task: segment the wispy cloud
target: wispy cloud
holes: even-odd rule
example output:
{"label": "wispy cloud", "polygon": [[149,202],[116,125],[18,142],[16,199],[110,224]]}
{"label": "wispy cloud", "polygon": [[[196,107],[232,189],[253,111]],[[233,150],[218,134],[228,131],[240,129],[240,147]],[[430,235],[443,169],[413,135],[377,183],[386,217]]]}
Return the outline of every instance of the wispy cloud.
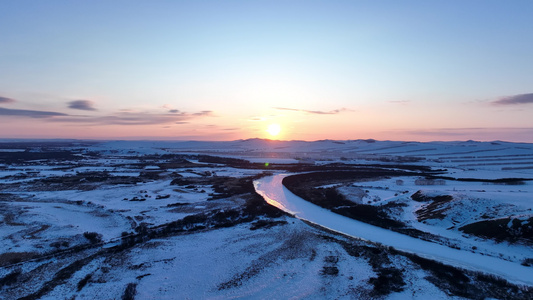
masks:
{"label": "wispy cloud", "polygon": [[16,100],[9,98],[5,97],[1,97],[0,95],[0,104],[5,104],[12,103],[16,102]]}
{"label": "wispy cloud", "polygon": [[94,102],[93,102],[89,100],[75,100],[68,103],[68,107],[72,109],[90,111],[94,111],[98,110],[94,107]]}
{"label": "wispy cloud", "polygon": [[203,116],[214,116],[212,111],[206,110],[196,113],[193,113],[192,116],[202,117]]}
{"label": "wispy cloud", "polygon": [[287,111],[291,111],[302,112],[310,114],[327,115],[331,115],[338,114],[343,112],[350,111],[350,110],[345,108],[337,109],[329,111],[321,111],[309,110],[299,109],[280,107],[273,107],[274,109]]}
{"label": "wispy cloud", "polygon": [[48,118],[62,116],[68,116],[67,114],[56,112],[46,111],[30,110],[18,109],[14,109],[0,108],[0,115],[7,116],[17,116],[21,117],[40,118]]}
{"label": "wispy cloud", "polygon": [[212,111],[203,111],[196,113],[188,113],[184,112],[176,113],[160,113],[146,112],[124,111],[120,111],[116,113],[109,115],[95,117],[91,116],[69,116],[67,117],[54,119],[55,122],[61,122],[76,123],[90,125],[144,125],[167,124],[184,124],[193,119],[206,116],[212,116]]}
{"label": "wispy cloud", "polygon": [[[82,125],[154,125],[158,124],[162,125],[183,124],[189,123],[192,120],[204,117],[213,116],[213,112],[208,110],[197,112],[182,112],[176,109],[170,109],[164,112],[150,111],[140,111],[129,109],[120,110],[112,114],[87,115],[69,114],[55,111],[51,111],[24,109],[12,109],[0,107],[0,116],[7,116],[23,118],[37,118],[44,119],[49,122],[66,123],[74,123]],[[93,102],[88,100],[75,100],[68,103],[68,108],[73,109],[87,111],[96,111]],[[0,97],[0,104],[5,103],[10,103],[15,101],[8,98]]]}
{"label": "wispy cloud", "polygon": [[262,121],[266,119],[262,117],[261,117],[252,117],[247,120],[252,121]]}
{"label": "wispy cloud", "polygon": [[501,105],[511,105],[528,104],[533,103],[533,93],[530,93],[526,94],[522,94],[504,97],[492,102],[492,104]]}

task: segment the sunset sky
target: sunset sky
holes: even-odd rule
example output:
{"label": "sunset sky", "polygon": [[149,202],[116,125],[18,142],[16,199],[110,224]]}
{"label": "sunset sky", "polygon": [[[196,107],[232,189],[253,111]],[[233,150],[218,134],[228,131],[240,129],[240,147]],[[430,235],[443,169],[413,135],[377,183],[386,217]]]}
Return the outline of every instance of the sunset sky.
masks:
{"label": "sunset sky", "polygon": [[440,140],[501,140],[533,143],[533,0],[402,1],[56,1],[0,0],[0,138],[46,138],[228,140],[255,138],[271,138],[287,140],[361,139],[435,141]]}

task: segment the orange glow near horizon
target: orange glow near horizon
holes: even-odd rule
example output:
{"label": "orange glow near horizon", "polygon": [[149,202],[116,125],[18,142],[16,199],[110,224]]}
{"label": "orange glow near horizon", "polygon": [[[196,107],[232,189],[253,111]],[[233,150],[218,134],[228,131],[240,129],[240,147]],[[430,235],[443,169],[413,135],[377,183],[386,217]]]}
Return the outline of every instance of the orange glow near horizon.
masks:
{"label": "orange glow near horizon", "polygon": [[[63,116],[40,118],[28,118],[24,116],[1,116],[0,121],[0,137],[6,139],[56,139],[137,140],[184,140],[225,141],[254,138],[260,138],[274,140],[292,140],[313,141],[326,139],[337,140],[348,140],[365,139],[427,142],[432,141],[448,141],[473,139],[480,141],[490,141],[499,140],[531,143],[531,129],[518,127],[516,123],[514,127],[482,127],[479,120],[475,128],[446,126],[445,118],[430,118],[434,122],[428,127],[430,116],[424,116],[422,108],[414,110],[423,117],[417,118],[411,113],[384,108],[380,109],[364,108],[365,113],[348,111],[331,114],[320,114],[304,111],[283,111],[266,109],[261,113],[254,114],[254,119],[248,118],[242,113],[216,112],[217,117],[192,115],[182,122],[158,118],[165,113],[152,113],[138,114],[141,121],[146,118],[146,124],[116,124],[114,118],[106,118],[106,114],[96,111],[91,114],[101,114],[102,118],[79,117],[72,122],[71,118],[63,121]],[[525,111],[512,114],[517,118],[528,113]],[[393,113],[398,113],[408,121],[405,121]],[[491,113],[487,110],[485,116]],[[454,114],[461,116],[462,112]],[[447,115],[453,114],[449,110]],[[107,119],[112,121],[106,123]]]}

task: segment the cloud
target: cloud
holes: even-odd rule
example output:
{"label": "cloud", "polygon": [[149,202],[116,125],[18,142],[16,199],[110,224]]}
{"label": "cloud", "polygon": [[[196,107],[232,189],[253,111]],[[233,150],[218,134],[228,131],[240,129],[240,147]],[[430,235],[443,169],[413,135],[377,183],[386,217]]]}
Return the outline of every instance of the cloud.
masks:
{"label": "cloud", "polygon": [[275,109],[280,110],[291,111],[302,112],[310,114],[329,115],[338,114],[342,112],[349,111],[351,110],[344,108],[343,108],[330,111],[319,111],[307,110],[290,108],[278,107],[272,107]]}
{"label": "cloud", "polygon": [[533,103],[533,93],[528,93],[530,94],[522,94],[505,97],[502,98],[498,100],[492,102],[492,104],[501,105],[509,105],[526,104]]}
{"label": "cloud", "polygon": [[263,121],[266,119],[263,117],[251,117],[251,118],[247,120],[251,121]]}
{"label": "cloud", "polygon": [[[167,112],[147,111],[138,111],[130,109],[123,109],[110,114],[92,115],[70,114],[52,111],[31,110],[23,109],[11,109],[0,107],[0,116],[39,118],[46,119],[46,121],[60,123],[74,123],[82,125],[94,125],[98,126],[113,125],[162,125],[185,124],[192,120],[209,116],[213,116],[213,112],[208,110],[196,112],[182,112],[176,109],[171,109]],[[76,100],[68,103],[68,107],[72,109],[94,111],[96,110],[91,101],[85,100]],[[9,100],[2,100],[4,104]],[[0,99],[8,99],[1,96]]]}
{"label": "cloud", "polygon": [[16,102],[16,100],[9,98],[5,97],[1,97],[0,95],[0,104],[6,104]]}
{"label": "cloud", "polygon": [[194,116],[199,116],[197,117],[206,116],[213,116],[213,112],[211,111],[209,111],[205,110],[207,111],[202,111],[197,113],[191,114]]}
{"label": "cloud", "polygon": [[203,111],[196,113],[188,113],[184,112],[176,113],[164,113],[142,112],[138,112],[127,110],[123,110],[114,114],[96,117],[90,116],[70,116],[59,119],[52,120],[58,122],[76,123],[90,125],[145,125],[168,124],[183,124],[188,123],[187,121],[201,117],[207,116],[211,116],[212,112],[210,111]]}
{"label": "cloud", "polygon": [[72,109],[82,110],[91,111],[95,111],[98,109],[94,108],[94,104],[92,101],[86,100],[76,100],[68,103],[69,104],[68,107]]}
{"label": "cloud", "polygon": [[167,104],[165,104],[161,107],[164,109],[168,110],[169,113],[178,113],[181,111],[177,109],[172,106],[173,105]]}
{"label": "cloud", "polygon": [[14,109],[0,108],[0,115],[7,116],[18,116],[36,118],[49,118],[57,116],[69,116],[66,114],[57,112],[43,111],[32,110]]}

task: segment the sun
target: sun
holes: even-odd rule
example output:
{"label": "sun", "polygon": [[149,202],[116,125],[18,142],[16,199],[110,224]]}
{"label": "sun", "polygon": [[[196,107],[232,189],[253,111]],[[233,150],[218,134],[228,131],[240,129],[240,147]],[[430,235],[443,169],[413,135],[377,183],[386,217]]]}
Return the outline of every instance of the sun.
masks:
{"label": "sun", "polygon": [[281,131],[281,126],[278,124],[271,124],[267,127],[266,131],[273,137],[278,136]]}

